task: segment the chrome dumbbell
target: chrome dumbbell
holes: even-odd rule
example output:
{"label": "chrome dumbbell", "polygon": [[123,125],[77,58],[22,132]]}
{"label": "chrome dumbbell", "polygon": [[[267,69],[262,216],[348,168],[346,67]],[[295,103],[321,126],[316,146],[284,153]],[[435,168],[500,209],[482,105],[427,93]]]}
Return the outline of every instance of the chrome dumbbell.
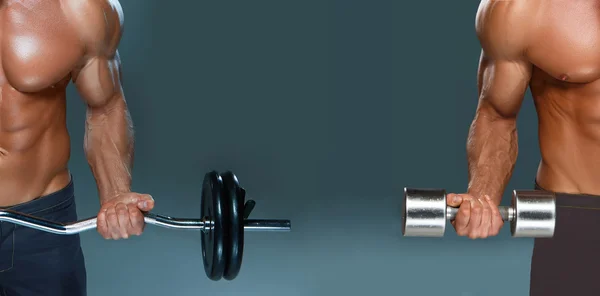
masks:
{"label": "chrome dumbbell", "polygon": [[[432,237],[442,237],[445,232],[447,220],[453,220],[458,212],[458,208],[447,206],[445,189],[428,189],[404,188],[402,227],[403,236]],[[534,190],[513,190],[511,207],[500,206],[499,211],[504,221],[509,221],[512,237],[550,237],[554,235],[556,215],[556,202],[554,194],[550,192]]]}

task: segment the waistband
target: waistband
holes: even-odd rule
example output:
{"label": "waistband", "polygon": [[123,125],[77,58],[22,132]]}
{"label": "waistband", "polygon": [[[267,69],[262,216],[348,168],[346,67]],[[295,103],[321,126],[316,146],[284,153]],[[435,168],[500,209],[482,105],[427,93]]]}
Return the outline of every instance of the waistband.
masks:
{"label": "waistband", "polygon": [[[582,194],[565,193],[557,192],[553,192],[555,194],[557,207],[583,208],[590,209],[600,209],[600,195]],[[552,192],[543,188],[538,184],[537,180],[535,180],[535,189],[545,191]]]}
{"label": "waistband", "polygon": [[50,194],[39,197],[30,201],[26,202],[3,208],[2,209],[12,210],[27,214],[32,214],[43,211],[70,201],[74,198],[74,189],[73,178],[71,175],[71,180],[68,185],[57,191]]}

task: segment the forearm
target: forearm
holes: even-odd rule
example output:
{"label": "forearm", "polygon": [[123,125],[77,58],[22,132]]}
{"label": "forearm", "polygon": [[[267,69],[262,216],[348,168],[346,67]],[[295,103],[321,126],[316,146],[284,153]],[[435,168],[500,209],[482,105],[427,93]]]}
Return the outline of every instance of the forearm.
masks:
{"label": "forearm", "polygon": [[101,204],[116,196],[120,193],[129,192],[131,187],[131,172],[133,163],[134,141],[132,121],[125,102],[121,95],[117,95],[106,104],[99,107],[88,107],[86,123],[85,142],[84,147],[87,159],[97,184]]}
{"label": "forearm", "polygon": [[516,125],[516,119],[490,115],[479,111],[470,128],[467,144],[468,170],[469,174],[468,193],[477,197],[482,197],[487,195],[498,205],[500,204],[504,190],[511,178],[518,154],[518,141]]}

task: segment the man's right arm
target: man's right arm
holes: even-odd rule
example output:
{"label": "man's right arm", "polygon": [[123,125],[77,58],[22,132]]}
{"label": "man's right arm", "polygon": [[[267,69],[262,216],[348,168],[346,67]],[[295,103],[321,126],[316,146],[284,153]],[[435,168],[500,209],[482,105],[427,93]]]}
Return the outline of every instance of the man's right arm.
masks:
{"label": "man's right arm", "polygon": [[496,206],[500,204],[503,193],[511,177],[517,159],[518,147],[516,120],[524,98],[525,93],[531,77],[532,66],[526,58],[528,27],[530,19],[526,17],[525,1],[484,1],[480,5],[476,19],[476,32],[482,48],[478,71],[478,104],[475,116],[470,128],[467,145],[469,180],[467,193],[477,198],[488,195]]}
{"label": "man's right arm", "polygon": [[478,103],[475,116],[470,127],[467,143],[467,150],[469,181],[466,195],[448,194],[448,204],[452,206],[460,206],[456,218],[452,223],[459,236],[467,236],[473,239],[497,235],[503,223],[497,207],[501,201],[503,192],[511,177],[517,159],[518,149],[516,122],[532,72],[532,66],[526,58],[530,19],[527,14],[526,1],[515,0],[511,1],[489,0],[481,0],[476,19],[476,29],[478,38],[482,47],[478,71]]}

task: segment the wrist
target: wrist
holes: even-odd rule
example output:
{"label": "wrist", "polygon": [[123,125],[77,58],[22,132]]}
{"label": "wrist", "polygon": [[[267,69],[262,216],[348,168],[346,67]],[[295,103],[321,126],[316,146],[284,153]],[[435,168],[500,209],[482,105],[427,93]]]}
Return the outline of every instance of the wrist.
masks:
{"label": "wrist", "polygon": [[497,206],[499,206],[502,199],[502,195],[500,194],[494,194],[489,192],[491,191],[487,190],[474,190],[470,189],[466,192],[475,198],[480,199],[485,199],[487,195],[493,203]]}
{"label": "wrist", "polygon": [[119,188],[121,189],[116,189],[104,191],[100,192],[99,197],[101,205],[102,204],[106,203],[118,198],[124,194],[129,193],[132,191],[128,188]]}

